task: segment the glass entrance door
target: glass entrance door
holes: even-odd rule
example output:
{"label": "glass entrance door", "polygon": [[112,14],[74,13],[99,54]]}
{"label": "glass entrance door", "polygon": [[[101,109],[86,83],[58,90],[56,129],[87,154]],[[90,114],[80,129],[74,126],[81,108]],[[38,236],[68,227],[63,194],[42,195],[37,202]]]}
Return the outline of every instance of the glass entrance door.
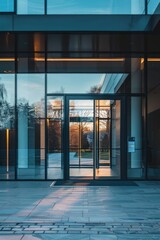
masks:
{"label": "glass entrance door", "polygon": [[70,178],[89,178],[93,179],[94,175],[94,139],[93,141],[94,135],[94,101],[92,100],[70,100],[69,103],[69,158],[70,174]]}
{"label": "glass entrance door", "polygon": [[113,178],[120,179],[121,153],[121,100],[97,99],[75,99],[71,98],[73,99],[69,99],[69,134],[68,138],[69,142],[68,148],[69,164],[69,174],[71,179],[94,179]]}

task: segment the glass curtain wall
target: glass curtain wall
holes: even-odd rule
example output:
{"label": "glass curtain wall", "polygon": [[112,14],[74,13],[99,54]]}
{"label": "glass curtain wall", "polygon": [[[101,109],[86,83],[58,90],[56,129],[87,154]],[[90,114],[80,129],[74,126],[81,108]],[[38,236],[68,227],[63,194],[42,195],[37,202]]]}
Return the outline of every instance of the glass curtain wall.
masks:
{"label": "glass curtain wall", "polygon": [[[127,151],[127,164],[128,178],[144,178],[145,159],[144,140],[145,133],[144,129],[145,123],[145,84],[146,78],[144,78],[145,66],[143,38],[143,34],[92,34],[94,35],[86,34],[48,34],[46,38],[44,34],[38,33],[17,34],[16,38],[18,50],[15,57],[15,35],[10,33],[1,33],[0,37],[0,60],[1,112],[0,138],[3,143],[0,156],[2,168],[1,169],[1,178],[14,178],[14,168],[16,160],[17,174],[17,179],[45,179],[45,110],[45,93],[54,94],[76,93],[95,94],[120,94],[124,96],[126,100],[126,107]],[[159,90],[158,91],[159,55],[153,55],[147,60],[148,91],[148,152],[148,176],[151,178],[158,178],[159,174],[157,169],[159,169],[158,154],[159,154],[158,135],[158,114],[159,102],[158,98]],[[159,44],[160,38],[158,34],[147,35],[149,51],[155,52],[160,50]],[[60,133],[63,123],[63,115],[57,118],[48,117],[52,127],[47,133],[50,137],[53,130],[58,121]],[[94,58],[94,62],[88,61],[55,61],[55,56],[61,57],[82,58],[87,57]],[[53,148],[51,144],[48,150],[52,153],[61,153],[63,149],[61,145]],[[48,165],[48,177],[51,179],[55,177],[52,171],[54,164]],[[59,163],[58,168],[59,174],[57,178],[63,178],[63,162]],[[15,99],[17,99],[17,113],[15,116]],[[99,62],[95,60],[101,58],[105,58],[105,62]],[[131,141],[133,148],[128,149]],[[17,132],[17,140],[15,137],[15,128]],[[16,159],[14,153],[16,148],[17,154]],[[65,57],[63,50],[67,49]],[[129,50],[135,54],[128,54]],[[45,44],[47,48],[47,52],[45,52]],[[107,54],[110,50],[113,54]],[[17,72],[15,74],[15,64]]]}

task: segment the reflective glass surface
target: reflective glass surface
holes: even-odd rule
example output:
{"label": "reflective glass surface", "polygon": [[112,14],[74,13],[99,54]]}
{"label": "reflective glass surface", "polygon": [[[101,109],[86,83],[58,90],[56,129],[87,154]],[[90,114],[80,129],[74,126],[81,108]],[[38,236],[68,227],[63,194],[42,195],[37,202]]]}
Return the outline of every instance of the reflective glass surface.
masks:
{"label": "reflective glass surface", "polygon": [[94,119],[93,121],[94,111],[93,104],[94,104],[93,100],[70,100],[69,103],[69,120],[70,118],[69,127],[69,153],[70,173],[70,177],[73,178],[93,178],[93,174],[94,168],[93,169],[94,162],[93,138],[94,134],[93,132],[94,124],[93,125]]}
{"label": "reflective glass surface", "polygon": [[153,13],[158,14],[160,13],[160,0],[148,0],[148,14],[155,14]]}
{"label": "reflective glass surface", "polygon": [[14,0],[0,0],[0,12],[14,12]]}
{"label": "reflective glass surface", "polygon": [[64,170],[63,147],[63,135],[64,111],[64,102],[63,97],[57,96],[52,96],[47,98],[47,120],[48,140],[47,138],[48,144],[47,165],[47,169],[48,179],[63,179],[64,174]]}
{"label": "reflective glass surface", "polygon": [[17,167],[18,171],[18,179],[44,179],[45,165],[45,131],[44,108],[44,74],[17,74],[17,96],[18,100],[17,104],[18,116],[18,163]]}
{"label": "reflective glass surface", "polygon": [[148,157],[148,178],[153,179],[160,179],[160,127],[160,81],[159,77],[160,71],[160,58],[152,57],[153,58],[148,58],[147,66],[148,72],[148,153],[147,151]]}
{"label": "reflective glass surface", "polygon": [[96,1],[90,0],[62,0],[47,0],[47,14],[143,14],[144,12],[144,0],[106,0],[100,0]]}
{"label": "reflective glass surface", "polygon": [[15,88],[15,75],[13,74],[0,74],[0,179],[14,179],[15,175],[15,145],[16,147],[15,140]]}
{"label": "reflective glass surface", "polygon": [[44,0],[17,0],[17,13],[20,14],[44,14]]}
{"label": "reflective glass surface", "polygon": [[99,90],[98,89],[98,88],[102,83],[103,74],[49,74],[47,75],[48,87],[48,93],[93,93]]}

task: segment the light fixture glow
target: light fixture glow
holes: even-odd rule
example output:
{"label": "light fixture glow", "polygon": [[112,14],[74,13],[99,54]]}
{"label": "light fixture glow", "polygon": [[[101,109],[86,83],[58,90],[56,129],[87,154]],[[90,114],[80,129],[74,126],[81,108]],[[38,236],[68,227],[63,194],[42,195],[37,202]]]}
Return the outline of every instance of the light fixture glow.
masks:
{"label": "light fixture glow", "polygon": [[150,62],[160,62],[160,58],[148,58],[147,61]]}
{"label": "light fixture glow", "polygon": [[[50,62],[122,62],[126,60],[123,58],[47,58],[47,61]],[[45,59],[43,58],[34,58],[35,61],[45,61]]]}
{"label": "light fixture glow", "polygon": [[6,62],[11,61],[15,61],[15,58],[0,58],[0,62]]}

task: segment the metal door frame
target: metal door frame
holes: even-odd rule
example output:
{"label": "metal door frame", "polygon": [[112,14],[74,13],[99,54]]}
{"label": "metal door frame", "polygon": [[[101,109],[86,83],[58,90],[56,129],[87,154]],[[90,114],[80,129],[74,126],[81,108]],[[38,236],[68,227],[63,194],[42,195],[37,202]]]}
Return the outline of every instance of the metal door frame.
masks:
{"label": "metal door frame", "polygon": [[[69,154],[69,105],[69,101],[72,100],[93,100],[95,105],[95,100],[119,100],[121,104],[120,115],[121,115],[120,122],[120,179],[118,180],[126,179],[127,177],[127,165],[126,158],[127,160],[126,153],[126,143],[125,124],[126,120],[125,109],[125,100],[124,96],[121,95],[121,96],[113,94],[62,94],[64,96],[64,116],[63,135],[63,146],[64,154],[63,152],[64,160],[64,179],[69,181],[70,177],[70,173]],[[95,156],[93,156],[93,180],[97,180],[95,174]],[[109,177],[107,178],[106,176],[105,180],[110,179]],[[61,94],[57,94],[58,95],[62,95]],[[53,94],[53,95],[57,95],[55,94]],[[95,113],[95,108],[94,111]]]}

